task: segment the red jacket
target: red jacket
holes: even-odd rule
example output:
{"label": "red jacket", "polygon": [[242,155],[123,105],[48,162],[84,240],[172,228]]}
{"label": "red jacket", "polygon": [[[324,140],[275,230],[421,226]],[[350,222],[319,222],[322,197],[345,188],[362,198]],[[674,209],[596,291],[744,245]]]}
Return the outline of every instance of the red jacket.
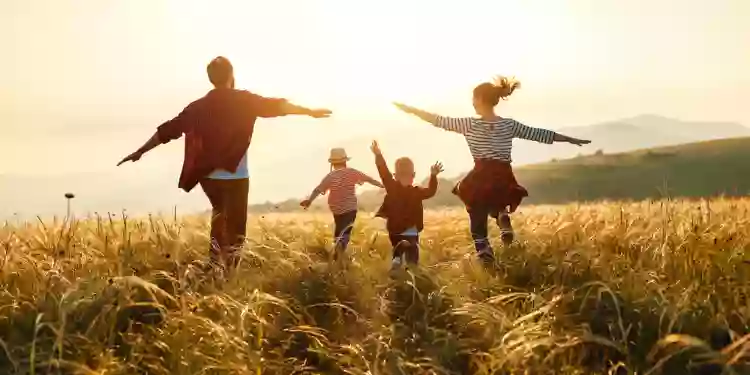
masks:
{"label": "red jacket", "polygon": [[222,88],[211,90],[203,97],[191,103],[176,117],[160,125],[157,130],[160,141],[166,143],[179,138],[185,133],[185,151],[183,164],[178,186],[188,192],[203,178],[216,169],[222,169],[234,172],[250,144],[254,129],[255,120],[259,117],[276,117],[285,115],[282,104],[287,101],[284,99],[263,97],[244,90]]}
{"label": "red jacket", "polygon": [[422,201],[430,198],[434,196],[436,192],[438,183],[436,175],[431,175],[427,189],[419,186],[405,186],[396,181],[389,170],[385,161],[382,155],[376,155],[376,165],[383,184],[386,190],[386,194],[382,205],[375,216],[387,219],[386,227],[389,233],[394,234],[399,234],[412,227],[416,227],[417,231],[422,232],[424,225],[423,218],[424,212]]}

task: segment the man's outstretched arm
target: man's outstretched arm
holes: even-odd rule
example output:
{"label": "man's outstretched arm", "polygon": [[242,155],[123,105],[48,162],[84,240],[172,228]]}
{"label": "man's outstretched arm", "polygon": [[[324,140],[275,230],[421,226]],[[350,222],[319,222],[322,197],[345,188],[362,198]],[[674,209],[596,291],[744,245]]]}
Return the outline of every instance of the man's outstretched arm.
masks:
{"label": "man's outstretched arm", "polygon": [[149,140],[144,143],[141,147],[134,152],[122,159],[117,165],[118,166],[128,161],[134,162],[139,160],[144,154],[156,147],[162,143],[159,137],[158,131],[153,134]]}
{"label": "man's outstretched arm", "polygon": [[330,117],[331,111],[327,109],[312,109],[295,104],[290,102],[286,99],[280,98],[270,98],[261,96],[253,93],[247,92],[247,101],[249,106],[257,116],[266,118],[290,115],[304,115],[316,118]]}
{"label": "man's outstretched arm", "polygon": [[283,110],[286,115],[304,115],[309,116],[315,118],[321,118],[330,117],[331,111],[327,109],[311,109],[301,106],[285,101],[283,105]]}
{"label": "man's outstretched arm", "polygon": [[166,143],[172,140],[180,138],[188,129],[186,128],[193,122],[189,120],[190,106],[187,106],[182,112],[172,119],[160,125],[155,133],[137,150],[124,158],[117,164],[118,166],[128,161],[134,162],[139,160],[143,155],[161,144]]}

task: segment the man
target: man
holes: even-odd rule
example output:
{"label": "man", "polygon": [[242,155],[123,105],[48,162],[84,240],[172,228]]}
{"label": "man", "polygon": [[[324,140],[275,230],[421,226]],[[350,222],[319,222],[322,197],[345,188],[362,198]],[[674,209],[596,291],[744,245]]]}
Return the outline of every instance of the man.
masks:
{"label": "man", "polygon": [[269,118],[290,115],[305,115],[316,118],[328,117],[332,112],[326,109],[310,109],[292,104],[284,99],[263,97],[244,90],[235,90],[233,68],[229,60],[220,56],[212,60],[207,67],[208,78],[215,88],[199,99],[191,103],[176,117],[162,124],[145,144],[119,162],[118,166],[128,161],[137,161],[146,153],[157,146],[179,138],[185,133],[185,156],[178,187],[188,192],[199,183],[210,201],[212,208],[210,255],[212,263],[228,270],[235,267],[238,260],[237,251],[245,241],[249,182],[247,152],[253,133],[255,121],[259,117]]}

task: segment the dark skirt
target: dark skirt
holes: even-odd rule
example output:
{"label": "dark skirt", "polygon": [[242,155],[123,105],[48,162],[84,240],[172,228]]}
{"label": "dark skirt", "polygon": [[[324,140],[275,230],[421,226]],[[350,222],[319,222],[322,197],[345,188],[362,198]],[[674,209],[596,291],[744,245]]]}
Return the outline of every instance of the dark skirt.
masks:
{"label": "dark skirt", "polygon": [[452,192],[460,198],[470,212],[473,208],[486,210],[494,216],[507,209],[509,213],[514,212],[524,198],[528,196],[527,190],[518,183],[513,173],[510,163],[487,159],[476,159],[474,168],[453,188]]}

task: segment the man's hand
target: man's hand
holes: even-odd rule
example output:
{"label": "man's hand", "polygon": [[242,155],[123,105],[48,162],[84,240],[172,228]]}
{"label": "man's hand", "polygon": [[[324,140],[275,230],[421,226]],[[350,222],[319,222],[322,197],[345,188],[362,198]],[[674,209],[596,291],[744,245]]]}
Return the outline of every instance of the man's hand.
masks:
{"label": "man's hand", "polygon": [[370,147],[374,155],[380,155],[382,154],[377,141],[375,140],[374,139]]}
{"label": "man's hand", "polygon": [[139,160],[142,156],[144,152],[138,151],[137,151],[122,159],[117,165],[118,166],[119,166],[124,163],[130,161],[135,162]]}
{"label": "man's hand", "polygon": [[300,201],[300,206],[304,208],[306,210],[310,207],[311,203],[312,203],[310,199],[306,199],[301,202]]}
{"label": "man's hand", "polygon": [[433,176],[437,176],[439,174],[444,171],[443,166],[444,165],[440,162],[436,162],[431,168],[431,173]]}
{"label": "man's hand", "polygon": [[326,109],[314,109],[310,110],[309,116],[315,118],[325,118],[330,117],[331,113],[332,113],[330,110]]}

